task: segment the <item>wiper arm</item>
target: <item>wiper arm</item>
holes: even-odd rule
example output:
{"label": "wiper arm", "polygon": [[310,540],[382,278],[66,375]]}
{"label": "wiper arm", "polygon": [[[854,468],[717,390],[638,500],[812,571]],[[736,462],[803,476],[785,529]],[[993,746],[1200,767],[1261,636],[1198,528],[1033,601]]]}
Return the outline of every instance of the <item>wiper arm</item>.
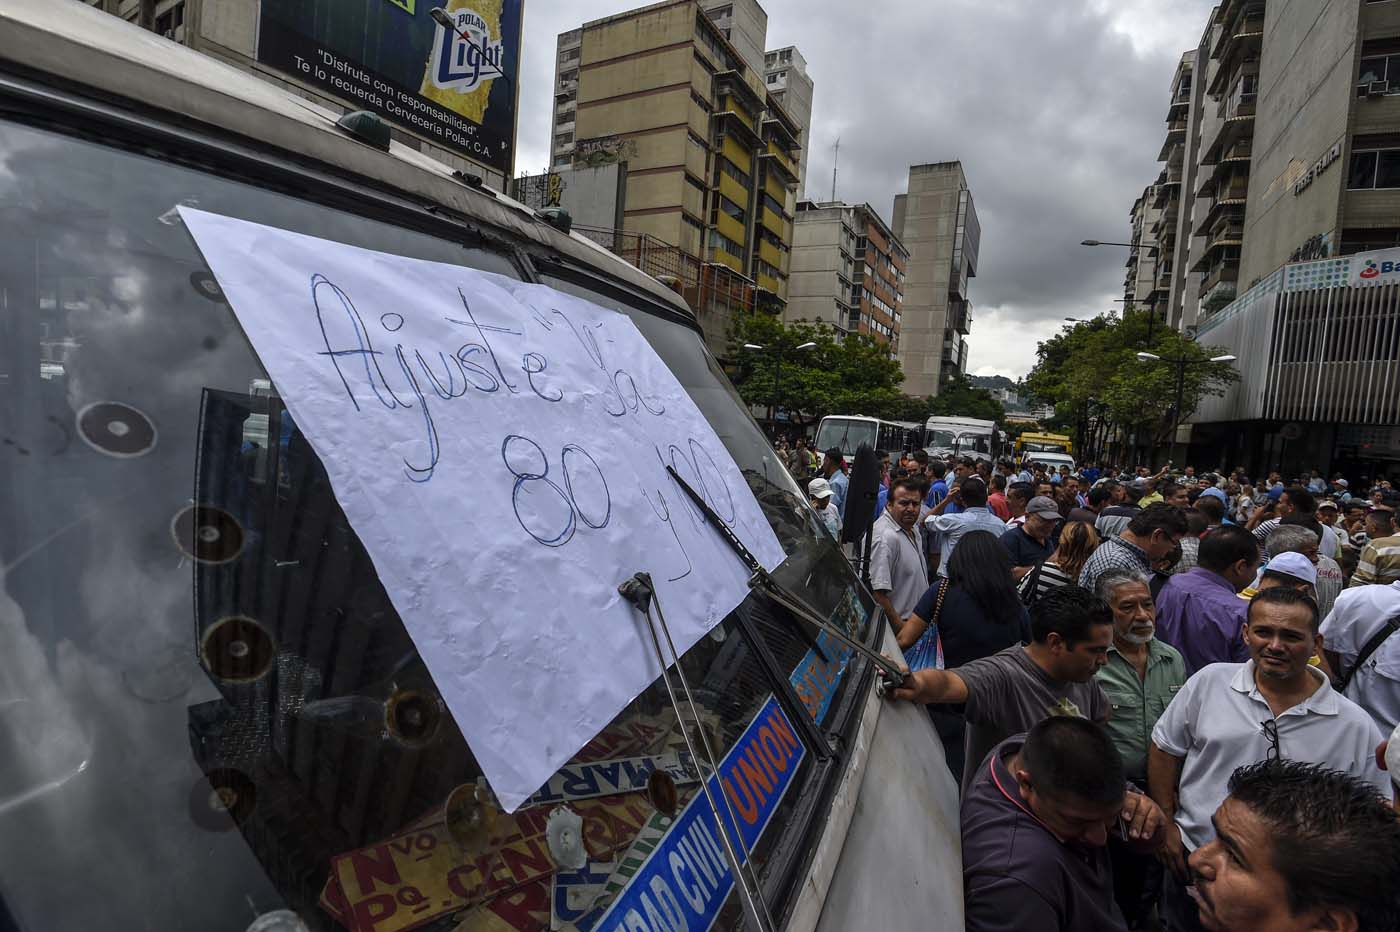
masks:
{"label": "wiper arm", "polygon": [[[909,675],[897,664],[830,623],[798,596],[774,579],[731,529],[713,510],[709,505],[671,466],[666,465],[667,473],[687,495],[750,571],[749,587],[762,592],[794,615],[868,659],[880,669],[886,682],[901,686]],[[825,660],[829,659],[816,647]]]}

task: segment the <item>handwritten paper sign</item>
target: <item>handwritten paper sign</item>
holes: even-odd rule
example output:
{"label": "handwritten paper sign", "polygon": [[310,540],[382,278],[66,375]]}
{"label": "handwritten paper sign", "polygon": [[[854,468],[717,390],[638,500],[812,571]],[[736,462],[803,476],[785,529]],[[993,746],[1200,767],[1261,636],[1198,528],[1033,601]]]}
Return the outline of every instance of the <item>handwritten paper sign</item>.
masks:
{"label": "handwritten paper sign", "polygon": [[504,809],[512,812],[661,673],[644,620],[615,590],[638,570],[651,573],[678,649],[684,652],[744,599],[748,573],[664,470],[671,464],[707,501],[767,568],[775,568],[784,555],[738,467],[679,382],[626,316],[554,290],[467,268],[384,254],[181,207],[182,216],[292,416],[323,462],[339,502],[371,557],[383,584]]}

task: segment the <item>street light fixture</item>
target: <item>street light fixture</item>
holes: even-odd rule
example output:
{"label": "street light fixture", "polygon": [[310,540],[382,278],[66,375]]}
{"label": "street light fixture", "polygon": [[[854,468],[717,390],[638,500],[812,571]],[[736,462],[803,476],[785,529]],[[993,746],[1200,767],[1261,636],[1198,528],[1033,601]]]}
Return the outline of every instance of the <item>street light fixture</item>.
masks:
{"label": "street light fixture", "polygon": [[[776,435],[776,414],[781,398],[781,364],[783,356],[781,348],[774,351],[775,367],[775,382],[769,419]],[[754,351],[763,351],[767,348],[763,345],[752,343],[745,343],[742,348]],[[799,351],[813,349],[818,345],[812,340],[794,347]]]}
{"label": "street light fixture", "polygon": [[1216,356],[1206,360],[1190,359],[1185,356],[1165,359],[1155,354],[1147,352],[1138,352],[1135,357],[1142,362],[1165,362],[1173,365],[1177,368],[1176,397],[1173,413],[1173,422],[1172,437],[1169,456],[1174,463],[1175,457],[1175,450],[1180,423],[1184,391],[1184,377],[1186,369],[1190,366],[1208,364],[1233,363],[1238,358],[1231,354]]}

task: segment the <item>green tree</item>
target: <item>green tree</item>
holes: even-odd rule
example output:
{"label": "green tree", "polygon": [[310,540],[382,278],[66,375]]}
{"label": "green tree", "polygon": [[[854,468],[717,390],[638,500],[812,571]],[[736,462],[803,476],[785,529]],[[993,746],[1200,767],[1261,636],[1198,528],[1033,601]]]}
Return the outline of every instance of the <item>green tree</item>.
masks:
{"label": "green tree", "polygon": [[[901,420],[919,420],[927,409],[927,401],[911,398],[898,390],[903,378],[898,362],[889,357],[887,346],[866,335],[850,334],[838,342],[832,328],[823,323],[783,323],[778,317],[766,314],[751,314],[738,318],[731,334],[731,379],[746,403],[767,409],[771,420],[774,405],[788,410],[796,425],[807,426],[830,414],[859,414]],[[797,347],[810,342],[816,345],[803,351]],[[745,349],[745,344],[759,345],[762,349]]]}
{"label": "green tree", "polygon": [[1144,437],[1151,448],[1169,442],[1176,398],[1177,367],[1167,362],[1138,360],[1137,352],[1147,351],[1166,360],[1182,358],[1190,361],[1184,373],[1180,420],[1186,421],[1206,397],[1222,394],[1238,375],[1229,363],[1208,363],[1209,358],[1224,353],[1224,348],[1199,345],[1177,331],[1161,326],[1152,327],[1150,344],[1148,317],[1129,308],[1124,318],[1106,315],[1064,327],[1059,334],[1039,344],[1037,364],[1021,383],[1024,392],[1039,403],[1054,405],[1057,413],[1045,426],[1074,430],[1077,449],[1093,451],[1113,436]]}
{"label": "green tree", "polygon": [[967,376],[960,374],[943,386],[938,395],[931,400],[929,413],[934,416],[960,416],[990,420],[1000,423],[1006,418],[1003,405],[993,397],[988,390],[975,387]]}

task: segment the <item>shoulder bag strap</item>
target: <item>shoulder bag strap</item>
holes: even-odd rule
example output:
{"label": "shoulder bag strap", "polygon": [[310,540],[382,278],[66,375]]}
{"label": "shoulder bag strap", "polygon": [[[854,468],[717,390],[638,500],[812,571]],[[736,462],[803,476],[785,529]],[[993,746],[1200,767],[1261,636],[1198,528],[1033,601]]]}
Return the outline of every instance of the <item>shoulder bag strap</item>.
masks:
{"label": "shoulder bag strap", "polygon": [[1400,628],[1400,615],[1396,615],[1387,619],[1385,623],[1366,643],[1361,649],[1355,662],[1352,666],[1341,678],[1336,688],[1338,692],[1344,692],[1356,674],[1362,666],[1380,647],[1391,636]]}

